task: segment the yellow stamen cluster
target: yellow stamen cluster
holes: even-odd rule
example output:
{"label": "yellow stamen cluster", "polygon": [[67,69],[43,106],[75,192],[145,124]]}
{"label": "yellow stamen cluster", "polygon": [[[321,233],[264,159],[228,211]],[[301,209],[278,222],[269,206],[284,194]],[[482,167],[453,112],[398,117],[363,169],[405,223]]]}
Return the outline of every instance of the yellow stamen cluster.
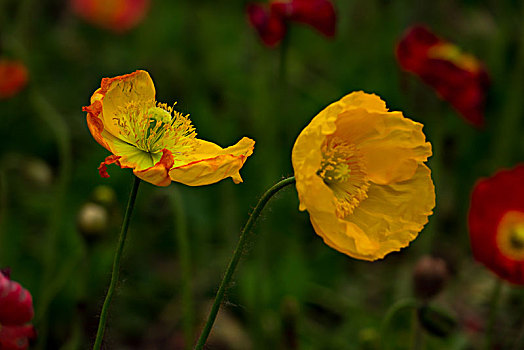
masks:
{"label": "yellow stamen cluster", "polygon": [[343,218],[352,213],[356,206],[367,197],[367,191],[369,187],[369,183],[364,165],[360,154],[357,147],[353,144],[336,137],[330,137],[324,143],[321,150],[322,154],[321,166],[317,173],[323,180],[333,191],[337,200],[336,205],[337,209],[336,213],[339,218]]}
{"label": "yellow stamen cluster", "polygon": [[117,117],[113,118],[114,123],[118,128],[121,138],[145,152],[152,154],[156,154],[166,148],[172,152],[175,158],[193,150],[196,134],[195,129],[192,125],[188,115],[183,115],[165,104],[155,103],[155,101],[131,103],[121,109]]}
{"label": "yellow stamen cluster", "polygon": [[497,241],[499,248],[503,253],[516,260],[524,260],[524,212],[511,211],[506,213],[499,224],[498,228]]}

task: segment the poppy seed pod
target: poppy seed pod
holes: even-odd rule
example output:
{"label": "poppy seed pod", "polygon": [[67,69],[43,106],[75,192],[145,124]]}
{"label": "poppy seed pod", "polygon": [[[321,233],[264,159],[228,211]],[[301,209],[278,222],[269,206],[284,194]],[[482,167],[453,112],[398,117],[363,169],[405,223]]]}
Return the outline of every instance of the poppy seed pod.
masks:
{"label": "poppy seed pod", "polygon": [[424,256],[416,263],[413,273],[413,287],[415,295],[419,298],[427,300],[432,298],[441,292],[449,276],[447,265],[443,259],[436,257],[428,256]]}
{"label": "poppy seed pod", "polygon": [[87,237],[88,236],[95,236],[103,234],[106,230],[108,226],[109,219],[107,210],[102,206],[98,204],[92,203],[85,203],[82,207],[78,213],[77,218],[77,225],[80,232]]}

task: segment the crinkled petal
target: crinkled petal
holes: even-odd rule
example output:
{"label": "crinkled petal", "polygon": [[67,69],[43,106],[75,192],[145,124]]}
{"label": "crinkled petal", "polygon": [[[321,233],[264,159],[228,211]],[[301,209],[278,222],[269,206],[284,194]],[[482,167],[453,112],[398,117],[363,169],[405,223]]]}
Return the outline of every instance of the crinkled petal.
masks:
{"label": "crinkled petal", "polygon": [[300,201],[300,210],[306,210],[306,205],[303,197],[308,193],[308,182],[312,176],[318,177],[316,173],[320,166],[321,160],[321,146],[324,141],[325,137],[335,132],[336,128],[335,122],[338,116],[344,110],[344,103],[338,101],[331,104],[314,117],[311,121],[302,131],[296,140],[292,150],[292,162],[296,179],[296,185]]}
{"label": "crinkled petal", "polygon": [[324,240],[326,244],[339,251],[358,259],[373,261],[382,258],[390,252],[398,251],[414,240],[427,222],[435,203],[435,193],[429,170],[425,165],[421,164],[412,179],[390,185],[373,185],[369,187],[368,197],[356,208],[354,212],[343,220],[336,217],[336,215],[327,211],[312,211],[308,209],[314,229]]}
{"label": "crinkled petal", "polygon": [[431,154],[431,144],[425,141],[425,136],[422,130],[423,125],[404,117],[401,112],[379,112],[375,110],[366,108],[364,104],[362,108],[352,109],[347,110],[340,114],[336,124],[337,130],[334,135],[346,140],[350,140],[356,145],[363,157],[368,176],[371,181],[378,184],[387,184],[411,178],[417,169],[419,163],[426,161]]}
{"label": "crinkled petal", "polygon": [[[100,114],[95,115],[102,121],[104,129],[114,136],[128,142],[126,135],[121,134],[120,129],[117,125],[117,118],[121,117],[123,109],[131,103],[135,105],[154,103],[155,95],[155,90],[153,82],[148,72],[140,70],[133,73],[115,77],[102,79],[101,88],[95,91],[91,98],[91,105],[83,109],[93,109]],[[98,104],[101,103],[101,110]]]}
{"label": "crinkled petal", "polygon": [[246,160],[253,152],[255,142],[245,136],[235,145],[224,149],[213,143],[197,139],[197,145],[195,151],[190,154],[183,165],[175,164],[175,166],[169,173],[172,180],[178,182],[191,186],[200,186],[215,183],[227,177],[231,177],[235,183],[241,183],[242,179],[239,172]]}

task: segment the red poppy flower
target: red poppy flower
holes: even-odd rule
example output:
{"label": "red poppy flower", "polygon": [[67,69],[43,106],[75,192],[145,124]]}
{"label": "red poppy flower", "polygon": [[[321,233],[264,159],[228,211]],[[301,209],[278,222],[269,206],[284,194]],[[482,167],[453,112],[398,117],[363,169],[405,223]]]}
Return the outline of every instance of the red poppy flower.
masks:
{"label": "red poppy flower", "polygon": [[150,0],[71,0],[72,8],[75,13],[87,21],[95,25],[117,32],[124,32],[134,27],[143,19],[149,8]]}
{"label": "red poppy flower", "polygon": [[335,36],[336,26],[336,16],[333,4],[328,0],[293,0],[291,1],[273,1],[270,5],[270,10],[289,20],[307,24],[313,27],[329,38]]}
{"label": "red poppy flower", "polygon": [[524,163],[511,170],[504,170],[500,171],[492,177],[480,180],[476,185],[473,191],[469,213],[469,227],[472,250],[475,258],[491,270],[501,278],[515,284],[524,285]]}
{"label": "red poppy flower", "polygon": [[0,98],[9,98],[15,95],[25,87],[27,83],[28,79],[28,73],[27,69],[24,64],[18,61],[13,61],[5,59],[0,59]]}
{"label": "red poppy flower", "polygon": [[334,37],[336,29],[336,15],[333,4],[330,0],[292,0],[288,1],[280,0],[270,2],[269,6],[262,4],[250,4],[247,8],[248,18],[251,24],[255,27],[263,42],[270,47],[275,46],[286,36],[287,24],[290,21],[294,21],[307,24],[318,30],[327,37]]}
{"label": "red poppy flower", "polygon": [[36,338],[36,333],[33,326],[26,324],[32,320],[34,314],[31,294],[18,283],[10,280],[5,270],[0,270],[0,350],[24,350],[28,348],[29,344],[29,340]]}
{"label": "red poppy flower", "polygon": [[7,325],[9,326],[25,324],[31,320],[34,314],[31,294],[18,283],[10,280],[2,273],[0,271],[0,325]]}
{"label": "red poppy flower", "polygon": [[286,31],[286,26],[282,17],[271,11],[261,4],[249,4],[247,7],[248,18],[250,22],[257,31],[261,39],[267,46],[272,47],[279,43],[284,38]]}
{"label": "red poppy flower", "polygon": [[6,326],[0,325],[0,350],[24,350],[28,349],[29,345],[29,341],[36,338],[36,331],[32,325]]}
{"label": "red poppy flower", "polygon": [[434,88],[439,96],[450,103],[465,119],[476,126],[482,126],[484,122],[484,108],[486,97],[486,91],[489,85],[489,77],[483,65],[474,57],[464,53],[456,46],[438,37],[426,28],[422,26],[414,26],[408,30],[396,47],[396,54],[398,62],[404,70],[414,73],[427,84]]}

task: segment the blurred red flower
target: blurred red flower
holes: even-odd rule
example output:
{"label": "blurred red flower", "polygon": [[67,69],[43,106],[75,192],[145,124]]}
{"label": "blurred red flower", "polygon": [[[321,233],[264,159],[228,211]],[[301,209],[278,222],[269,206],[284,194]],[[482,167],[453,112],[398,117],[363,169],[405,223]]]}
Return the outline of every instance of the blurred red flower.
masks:
{"label": "blurred red flower", "polygon": [[9,277],[0,270],[0,350],[24,350],[28,348],[29,344],[29,340],[36,338],[36,333],[33,326],[26,324],[32,320],[34,314],[31,294],[18,283],[10,280]]}
{"label": "blurred red flower", "polygon": [[334,7],[330,0],[292,0],[288,1],[282,0],[275,0],[270,2],[268,6],[264,4],[249,4],[247,8],[248,17],[250,22],[256,29],[264,43],[269,46],[275,46],[283,39],[286,33],[286,29],[288,21],[293,21],[308,24],[323,34],[328,37],[334,37],[336,30],[336,15]]}
{"label": "blurred red flower", "polygon": [[32,325],[6,326],[0,325],[0,349],[5,350],[24,350],[28,349],[29,345],[29,341],[36,338],[36,331]]}
{"label": "blurred red flower", "polygon": [[25,65],[21,62],[12,60],[4,59],[0,59],[0,99],[9,98],[15,95],[19,92],[26,86],[28,79],[28,71]]}
{"label": "blurred red flower", "polygon": [[501,278],[515,284],[524,285],[524,164],[520,164],[513,169],[500,171],[490,178],[482,179],[475,185],[472,196],[468,219],[471,244],[474,257]]}
{"label": "blurred red flower", "polygon": [[149,8],[150,0],[71,0],[72,8],[77,15],[89,22],[93,24],[119,33],[124,32],[136,26],[145,16]]}
{"label": "blurred red flower", "polygon": [[279,43],[284,38],[286,31],[286,26],[283,18],[282,18],[274,12],[269,10],[268,8],[260,4],[249,4],[247,7],[248,18],[250,22],[257,31],[261,39],[267,46],[272,47]]}
{"label": "blurred red flower", "polygon": [[472,56],[464,53],[456,46],[438,37],[423,25],[409,28],[396,47],[396,54],[398,62],[403,69],[416,75],[427,84],[434,88],[439,96],[450,103],[466,120],[476,126],[482,126],[484,122],[484,108],[487,90],[490,84],[488,75],[482,63]]}

